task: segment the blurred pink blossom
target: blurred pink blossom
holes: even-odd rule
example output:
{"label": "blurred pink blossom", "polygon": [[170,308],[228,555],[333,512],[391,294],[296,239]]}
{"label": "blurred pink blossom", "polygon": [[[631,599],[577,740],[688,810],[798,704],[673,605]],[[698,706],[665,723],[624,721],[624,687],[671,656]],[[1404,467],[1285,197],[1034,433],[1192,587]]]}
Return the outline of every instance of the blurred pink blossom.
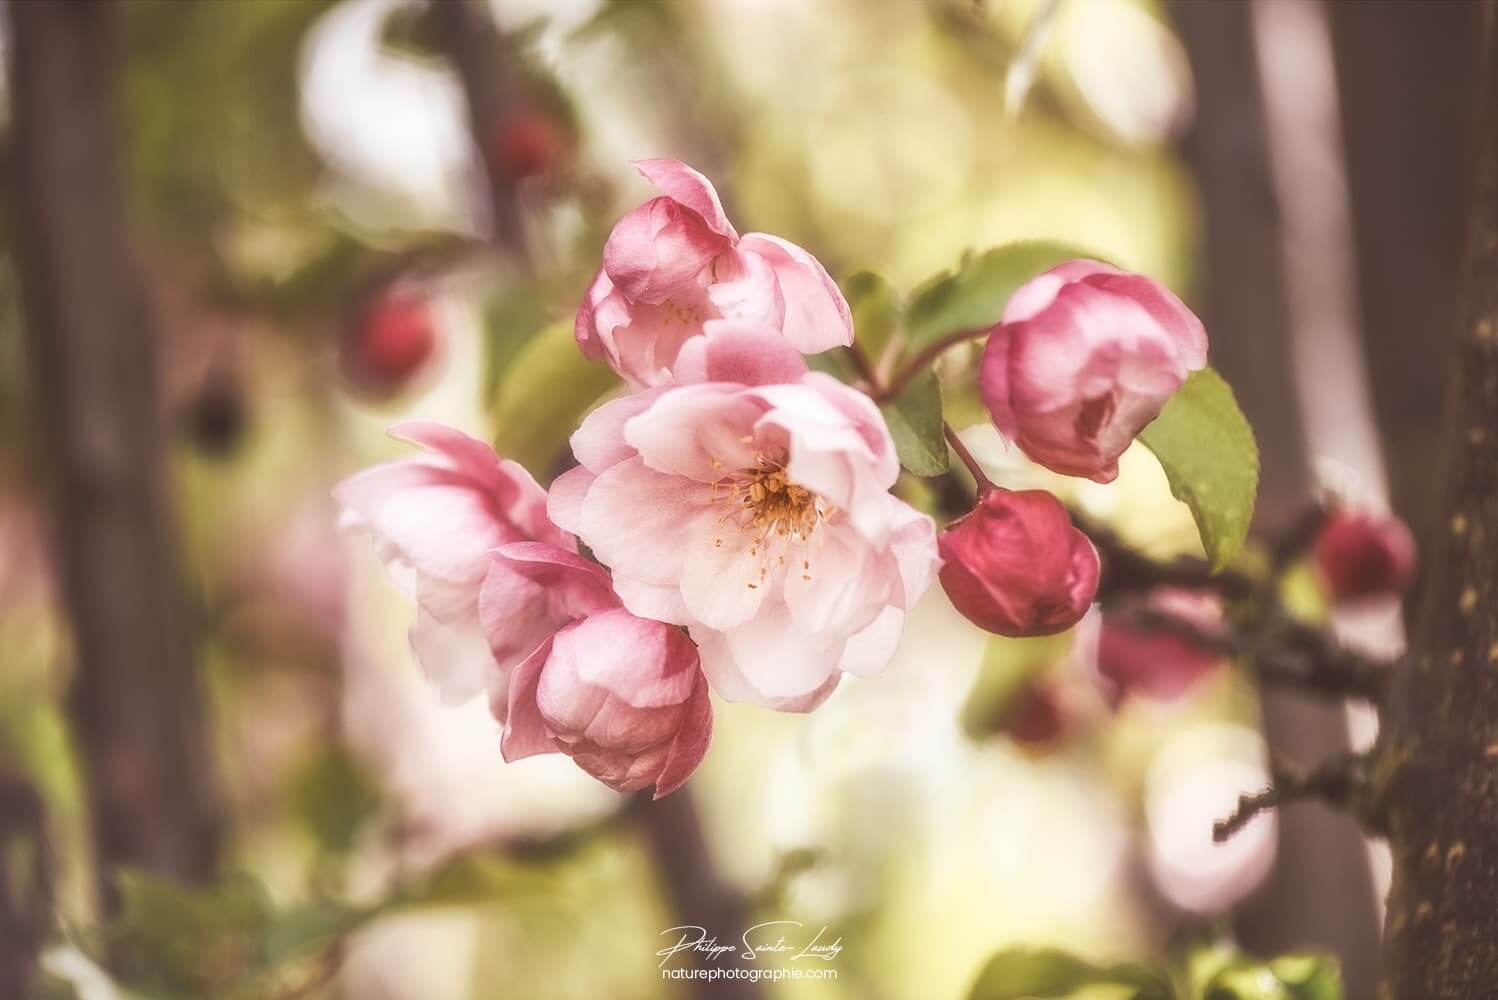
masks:
{"label": "blurred pink blossom", "polygon": [[1340,604],[1382,597],[1398,597],[1407,587],[1413,577],[1417,547],[1409,528],[1396,516],[1340,507],[1329,514],[1314,543],[1312,553],[1317,575],[1333,600]]}
{"label": "blurred pink blossom", "polygon": [[1109,482],[1116,478],[1118,458],[1188,377],[1207,363],[1207,337],[1200,320],[1165,287],[1148,278],[1090,260],[1073,260],[1033,278],[1012,295],[984,350],[979,373],[979,390],[997,429],[1031,458],[1055,472]]}
{"label": "blurred pink blossom", "polygon": [[651,159],[634,165],[664,193],[631,211],[617,222],[605,246],[602,264],[585,295],[575,323],[577,341],[588,358],[603,359],[637,388],[668,383],[682,345],[712,319],[725,318],[757,321],[778,330],[799,352],[813,353],[852,343],[852,319],[846,300],[820,263],[806,250],[772,235],[752,233],[740,237],[727,219],[712,184],[697,171],[673,159]]}
{"label": "blurred pink blossom", "polygon": [[576,534],[610,570],[624,606],[637,615],[689,627],[709,680],[723,697],[805,712],[825,700],[844,670],[868,676],[884,668],[898,642],[904,614],[928,587],[937,563],[932,521],[887,492],[899,473],[893,445],[879,410],[867,396],[819,373],[810,373],[796,349],[773,328],[718,320],[682,346],[676,372],[687,384],[652,389],[605,404],[588,416],[571,441],[580,464],[553,484],[549,511],[557,523]]}
{"label": "blurred pink blossom", "polygon": [[[1131,693],[1162,699],[1178,698],[1222,662],[1222,655],[1167,629],[1132,622],[1119,615],[1108,613],[1103,616],[1097,651],[1097,669],[1100,676],[1111,683],[1113,696],[1120,700]],[[1152,611],[1167,614],[1193,627],[1211,632],[1221,628],[1223,619],[1220,601],[1212,594],[1173,588],[1161,588],[1147,595],[1146,607]]]}

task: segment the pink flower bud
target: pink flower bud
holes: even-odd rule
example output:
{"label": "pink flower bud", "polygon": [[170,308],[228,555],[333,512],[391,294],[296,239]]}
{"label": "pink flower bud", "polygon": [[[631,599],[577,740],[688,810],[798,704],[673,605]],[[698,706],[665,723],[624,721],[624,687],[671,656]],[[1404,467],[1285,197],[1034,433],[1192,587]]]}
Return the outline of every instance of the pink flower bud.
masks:
{"label": "pink flower bud", "polygon": [[505,759],[511,761],[539,753],[563,752],[583,769],[617,791],[634,791],[654,784],[657,798],[680,787],[701,762],[710,740],[713,715],[695,644],[679,628],[633,616],[620,608],[597,612],[560,630],[516,670],[510,689],[507,728],[501,745]]}
{"label": "pink flower bud", "polygon": [[1200,320],[1171,293],[1156,281],[1093,261],[1075,259],[1039,275],[1013,293],[985,348],[979,372],[979,390],[997,429],[1035,461],[1057,472],[1108,482],[1116,477],[1118,458],[1192,372],[1206,364],[1207,338]]}
{"label": "pink flower bud", "polygon": [[[1222,655],[1192,642],[1178,633],[1129,621],[1126,616],[1109,613],[1103,616],[1097,651],[1098,674],[1113,686],[1112,694],[1118,701],[1132,693],[1162,699],[1177,698],[1222,662]],[[1221,604],[1211,595],[1173,588],[1162,588],[1151,593],[1144,602],[1150,610],[1174,617],[1195,628],[1210,632],[1222,626]]]}
{"label": "pink flower bud", "polygon": [[1415,542],[1407,526],[1398,517],[1342,508],[1330,513],[1314,544],[1313,557],[1318,574],[1332,599],[1339,603],[1384,596],[1397,596],[1408,586],[1413,573],[1416,554]]}
{"label": "pink flower bud", "polygon": [[1088,610],[1098,585],[1099,558],[1089,539],[1073,526],[1063,505],[1050,493],[1038,490],[1015,492],[996,487],[981,497],[973,511],[944,528],[937,541],[944,564],[938,577],[956,609],[971,621],[994,634],[1016,637],[1056,634],[1076,624]]}

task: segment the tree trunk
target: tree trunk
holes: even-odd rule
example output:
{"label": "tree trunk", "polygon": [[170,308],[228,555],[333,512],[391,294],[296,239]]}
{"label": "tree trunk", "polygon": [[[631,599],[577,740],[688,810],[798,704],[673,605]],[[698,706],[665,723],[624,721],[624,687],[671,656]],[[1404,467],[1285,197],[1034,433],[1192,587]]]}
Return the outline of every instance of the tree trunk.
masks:
{"label": "tree trunk", "polygon": [[206,877],[214,870],[217,833],[210,795],[200,702],[173,551],[160,419],[157,362],[145,297],[129,250],[113,103],[121,88],[114,67],[116,18],[123,11],[106,0],[16,0],[9,5],[15,126],[14,191],[36,450],[50,489],[53,548],[73,637],[74,669],[68,707],[86,774],[91,821],[105,905],[112,899],[107,878],[113,865],[135,865],[183,877]]}
{"label": "tree trunk", "polygon": [[[1198,112],[1183,150],[1200,189],[1205,227],[1205,291],[1203,316],[1212,335],[1212,363],[1225,373],[1252,422],[1265,457],[1255,526],[1265,535],[1276,536],[1303,511],[1310,498],[1310,444],[1304,439],[1301,401],[1285,387],[1295,384],[1291,344],[1292,320],[1285,270],[1288,236],[1270,162],[1270,144],[1249,5],[1178,0],[1170,9],[1188,52],[1197,86]],[[1343,968],[1350,998],[1370,995],[1377,976],[1377,902],[1360,830],[1352,820],[1318,804],[1295,805],[1280,814],[1276,862],[1264,884],[1235,911],[1234,928],[1244,948],[1264,956],[1312,947],[1336,955]],[[1343,709],[1296,691],[1262,689],[1263,729],[1271,752],[1290,761],[1315,762],[1347,751],[1349,742]]]}
{"label": "tree trunk", "polygon": [[1479,121],[1476,195],[1471,207],[1461,316],[1455,341],[1447,426],[1442,518],[1422,553],[1429,572],[1412,653],[1394,681],[1381,747],[1379,775],[1386,783],[1386,821],[1395,864],[1386,940],[1386,989],[1396,1000],[1465,1000],[1498,995],[1498,40],[1494,4],[1486,4],[1484,68],[1478,80],[1484,106]]}

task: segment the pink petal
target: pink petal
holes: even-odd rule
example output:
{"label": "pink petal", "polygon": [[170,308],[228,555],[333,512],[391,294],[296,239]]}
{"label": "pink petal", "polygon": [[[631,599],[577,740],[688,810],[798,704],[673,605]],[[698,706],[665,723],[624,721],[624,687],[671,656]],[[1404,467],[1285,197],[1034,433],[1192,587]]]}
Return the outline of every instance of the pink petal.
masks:
{"label": "pink petal", "polygon": [[611,567],[616,574],[649,583],[668,584],[676,581],[689,539],[707,532],[716,516],[706,485],[652,471],[637,456],[608,469],[596,479],[583,503],[580,533],[601,563]]}
{"label": "pink petal", "polygon": [[854,334],[850,309],[840,290],[817,259],[803,248],[777,237],[751,232],[739,244],[741,252],[759,254],[768,261],[776,274],[784,307],[782,329],[787,339],[803,353],[815,353],[852,343]]}
{"label": "pink petal", "polygon": [[704,175],[680,161],[662,158],[634,161],[632,165],[666,195],[696,212],[716,232],[732,241],[738,241],[738,234],[727,219],[715,188]]}
{"label": "pink petal", "polygon": [[551,653],[552,640],[548,639],[515,669],[510,680],[505,727],[501,741],[501,755],[505,761],[511,762],[538,754],[557,752],[558,748],[547,730],[537,702],[537,691],[542,671]]}
{"label": "pink petal", "polygon": [[600,473],[636,454],[635,449],[627,443],[624,437],[624,426],[634,417],[648,409],[664,391],[663,387],[629,394],[602,404],[589,413],[571,437],[570,442],[574,455],[582,465],[596,473]]}
{"label": "pink petal", "polygon": [[761,405],[751,397],[719,383],[677,387],[659,396],[648,409],[629,420],[624,429],[624,439],[648,467],[662,473],[681,476],[703,483],[714,483],[737,470],[757,465],[753,444],[745,441],[762,411]]}
{"label": "pink petal", "polygon": [[680,589],[686,606],[696,621],[711,628],[725,630],[741,625],[752,619],[777,581],[768,572],[769,556],[752,532],[730,522],[689,538],[681,572]]}
{"label": "pink petal", "polygon": [[896,652],[903,630],[904,614],[898,608],[886,607],[871,624],[850,638],[845,646],[838,665],[840,670],[866,677],[877,675],[886,667]]}
{"label": "pink petal", "polygon": [[731,247],[729,239],[711,229],[699,215],[666,196],[651,200],[626,214],[615,226],[604,247],[603,264],[608,277],[627,300],[660,303],[693,284],[698,273],[707,268],[714,257]]}
{"label": "pink petal", "polygon": [[548,515],[561,529],[575,534],[580,530],[582,505],[587,493],[596,477],[595,473],[582,465],[561,474],[553,481],[547,504]]}
{"label": "pink petal", "polygon": [[487,692],[492,697],[504,694],[506,673],[492,656],[483,631],[475,619],[449,624],[439,621],[426,611],[418,609],[417,619],[408,633],[412,650],[425,675],[436,689],[441,699],[448,704],[461,704],[480,692]]}
{"label": "pink petal", "polygon": [[689,625],[693,620],[682,596],[680,587],[676,585],[661,585],[642,582],[625,577],[619,577],[613,581],[614,588],[624,607],[637,616],[677,625]]}
{"label": "pink petal", "polygon": [[776,329],[752,322],[731,320],[713,320],[704,324],[704,333],[685,342],[676,360],[674,373],[679,383],[708,382],[726,382],[750,386],[797,382],[809,370],[802,356]]}
{"label": "pink petal", "polygon": [[653,797],[658,799],[678,789],[694,772],[704,758],[711,740],[713,725],[713,715],[708,687],[699,670],[694,670],[695,686],[676,737],[669,748],[665,762],[655,780],[656,789]]}

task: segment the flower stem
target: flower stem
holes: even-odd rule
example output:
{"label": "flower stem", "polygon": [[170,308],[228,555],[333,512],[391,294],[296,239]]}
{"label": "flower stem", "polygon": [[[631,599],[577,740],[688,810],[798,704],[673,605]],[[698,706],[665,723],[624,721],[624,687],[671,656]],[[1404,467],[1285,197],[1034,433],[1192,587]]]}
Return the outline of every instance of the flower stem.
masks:
{"label": "flower stem", "polygon": [[876,401],[885,401],[897,398],[913,379],[926,369],[942,354],[951,348],[965,342],[987,336],[991,331],[991,327],[959,331],[932,342],[916,354],[910,361],[894,374],[887,385],[875,393]]}
{"label": "flower stem", "polygon": [[977,490],[979,499],[998,487],[988,478],[975,458],[954,429],[949,423],[944,423],[944,433],[946,440],[958,457],[975,479]]}

